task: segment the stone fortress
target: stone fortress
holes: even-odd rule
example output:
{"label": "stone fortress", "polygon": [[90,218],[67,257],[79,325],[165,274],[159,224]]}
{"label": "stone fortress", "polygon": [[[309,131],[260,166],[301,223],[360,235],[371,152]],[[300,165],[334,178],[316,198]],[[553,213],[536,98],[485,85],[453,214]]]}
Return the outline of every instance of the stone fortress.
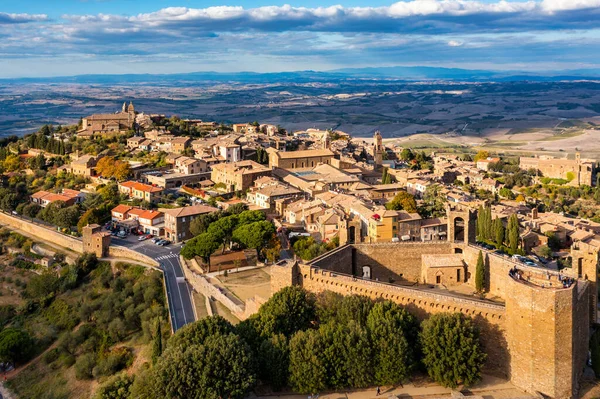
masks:
{"label": "stone fortress", "polygon": [[[559,272],[515,263],[511,258],[495,254],[475,245],[475,228],[477,211],[457,206],[448,207],[448,240],[435,242],[363,243],[346,244],[306,263],[291,260],[281,262],[272,268],[272,292],[290,285],[299,285],[312,292],[328,290],[347,295],[356,294],[391,300],[405,307],[422,320],[436,312],[460,312],[473,318],[481,331],[482,344],[488,356],[484,372],[509,379],[514,385],[528,392],[554,398],[577,398],[579,393],[579,381],[586,365],[591,325],[596,322],[598,249],[582,242],[575,242],[571,249],[573,267]],[[480,251],[483,253],[485,266],[485,298],[474,295],[476,262]]]}

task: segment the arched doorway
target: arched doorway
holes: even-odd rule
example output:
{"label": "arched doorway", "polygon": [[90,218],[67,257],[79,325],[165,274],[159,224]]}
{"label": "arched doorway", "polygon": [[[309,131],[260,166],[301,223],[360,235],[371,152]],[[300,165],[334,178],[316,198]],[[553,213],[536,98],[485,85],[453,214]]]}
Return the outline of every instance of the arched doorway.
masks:
{"label": "arched doorway", "polygon": [[464,242],[465,240],[465,222],[463,218],[459,217],[458,217],[454,219],[454,241],[457,242]]}
{"label": "arched doorway", "polygon": [[369,266],[363,266],[362,269],[363,275],[362,273],[362,278],[365,279],[371,279],[371,267]]}

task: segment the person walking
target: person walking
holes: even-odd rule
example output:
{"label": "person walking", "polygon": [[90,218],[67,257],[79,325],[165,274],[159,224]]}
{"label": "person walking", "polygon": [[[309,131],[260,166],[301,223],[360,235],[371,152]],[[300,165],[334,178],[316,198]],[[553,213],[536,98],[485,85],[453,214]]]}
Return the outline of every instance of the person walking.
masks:
{"label": "person walking", "polygon": [[380,389],[379,385],[376,390],[376,396],[379,396],[381,392]]}

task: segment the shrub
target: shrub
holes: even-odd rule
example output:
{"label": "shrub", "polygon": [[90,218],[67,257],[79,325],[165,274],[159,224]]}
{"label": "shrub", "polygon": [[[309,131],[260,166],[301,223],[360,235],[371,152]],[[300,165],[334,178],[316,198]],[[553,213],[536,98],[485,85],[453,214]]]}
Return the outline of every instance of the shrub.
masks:
{"label": "shrub", "polygon": [[75,374],[76,378],[80,380],[91,379],[93,378],[93,371],[96,364],[96,358],[94,354],[90,353],[85,353],[77,358],[75,364]]}

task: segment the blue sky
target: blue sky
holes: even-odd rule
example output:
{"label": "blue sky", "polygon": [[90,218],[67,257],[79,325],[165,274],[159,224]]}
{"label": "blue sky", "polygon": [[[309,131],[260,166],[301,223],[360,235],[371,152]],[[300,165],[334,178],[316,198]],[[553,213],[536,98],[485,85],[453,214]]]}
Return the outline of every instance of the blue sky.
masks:
{"label": "blue sky", "polygon": [[97,73],[165,73],[203,71],[249,71],[266,72],[375,66],[418,65],[504,70],[554,70],[600,68],[600,0],[491,0],[317,1],[287,2],[272,0],[233,0],[224,2],[212,0],[13,0],[0,0],[0,77],[55,76]]}

